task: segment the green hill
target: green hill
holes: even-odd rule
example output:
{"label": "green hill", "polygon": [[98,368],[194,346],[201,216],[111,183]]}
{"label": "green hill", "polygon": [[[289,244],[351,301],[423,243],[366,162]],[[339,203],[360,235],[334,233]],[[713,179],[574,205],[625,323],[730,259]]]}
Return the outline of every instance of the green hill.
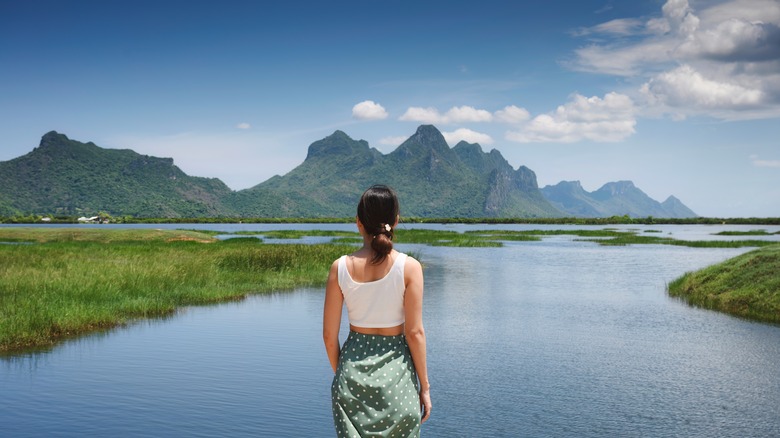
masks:
{"label": "green hill", "polygon": [[355,214],[356,202],[363,190],[372,184],[381,183],[394,187],[402,199],[402,215],[425,217],[557,217],[562,214],[550,205],[539,192],[535,174],[525,167],[514,170],[497,150],[484,154],[479,145],[462,142],[453,148],[449,147],[440,132],[434,126],[421,126],[413,135],[387,156],[370,147],[367,142],[354,140],[341,131],[311,144],[304,162],[284,176],[276,176],[254,187],[231,195],[232,207],[245,216],[260,216],[349,217]]}
{"label": "green hill", "polygon": [[142,155],[130,150],[103,149],[92,143],[80,143],[54,131],[43,136],[39,146],[26,155],[0,163],[0,214],[54,214],[71,215],[92,214],[102,211],[115,215],[132,215],[144,217],[173,217],[228,216],[234,213],[221,202],[232,191],[218,179],[190,177],[174,165],[172,158],[160,158]]}
{"label": "green hill", "polygon": [[565,216],[596,217],[622,216],[691,217],[696,215],[672,196],[662,204],[650,198],[628,181],[607,184],[596,192],[588,193],[577,183],[562,183],[539,190],[535,173],[523,165],[515,170],[496,149],[484,153],[480,145],[460,142],[451,149],[435,126],[423,125],[394,151],[385,155],[362,140],[354,140],[341,130],[310,145],[305,160],[287,174],[273,177],[248,189],[233,192],[220,179],[189,176],[174,165],[173,159],[142,155],[130,150],[104,149],[92,143],[80,143],[54,131],[44,134],[39,146],[26,155],[0,163],[0,215],[94,215],[102,211],[114,216],[129,215],[139,217],[289,217],[310,218],[354,216],[358,197],[369,185],[381,183],[394,187],[402,198],[402,215],[422,217],[501,218],[548,218]]}

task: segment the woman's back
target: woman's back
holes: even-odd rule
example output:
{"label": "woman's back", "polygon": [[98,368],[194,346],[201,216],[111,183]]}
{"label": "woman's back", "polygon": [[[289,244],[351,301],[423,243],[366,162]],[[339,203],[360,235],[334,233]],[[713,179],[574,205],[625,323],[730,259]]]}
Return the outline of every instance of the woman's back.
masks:
{"label": "woman's back", "polygon": [[342,256],[338,261],[338,283],[344,298],[348,312],[351,329],[370,334],[381,334],[362,330],[369,328],[397,328],[392,334],[400,333],[401,327],[405,320],[404,310],[405,274],[406,254],[393,251],[383,262],[380,269],[372,269],[371,263],[366,263],[364,258],[361,268],[361,258],[353,256]]}
{"label": "woman's back", "polygon": [[[358,205],[356,225],[363,239],[363,246],[352,255],[339,257],[331,266],[326,286],[323,319],[323,338],[328,356],[335,373],[331,388],[334,423],[339,436],[419,437],[420,425],[431,414],[430,387],[427,373],[425,333],[422,322],[423,278],[421,263],[393,249],[394,228],[398,225],[399,204],[395,193],[387,186],[373,186],[364,193]],[[343,304],[347,305],[351,331],[342,347],[338,346]]]}
{"label": "woman's back", "polygon": [[395,264],[397,257],[401,254],[394,249],[385,260],[378,264],[373,264],[370,257],[362,254],[358,251],[347,256],[347,270],[354,281],[364,283],[372,282],[386,277]]}

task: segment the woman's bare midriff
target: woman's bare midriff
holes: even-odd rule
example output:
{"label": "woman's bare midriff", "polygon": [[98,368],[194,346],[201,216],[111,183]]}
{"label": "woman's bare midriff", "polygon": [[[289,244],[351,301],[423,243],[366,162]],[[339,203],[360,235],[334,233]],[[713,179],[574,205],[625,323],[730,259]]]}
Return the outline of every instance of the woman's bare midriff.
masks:
{"label": "woman's bare midriff", "polygon": [[399,335],[404,333],[404,323],[394,327],[388,327],[374,328],[360,327],[354,326],[350,323],[350,330],[358,333],[370,335],[390,336],[394,336]]}

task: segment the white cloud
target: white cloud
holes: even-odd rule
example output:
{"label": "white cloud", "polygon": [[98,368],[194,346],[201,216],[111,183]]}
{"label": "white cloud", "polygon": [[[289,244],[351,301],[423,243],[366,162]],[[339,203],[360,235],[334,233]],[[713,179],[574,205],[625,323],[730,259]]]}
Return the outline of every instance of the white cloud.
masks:
{"label": "white cloud", "polygon": [[722,22],[732,18],[736,18],[752,22],[757,21],[761,21],[771,23],[776,23],[780,22],[780,3],[775,0],[733,0],[715,4],[698,12],[703,22],[714,23]]}
{"label": "white cloud", "polygon": [[401,144],[405,141],[406,141],[408,137],[402,136],[392,136],[388,137],[385,137],[379,140],[379,143],[383,145],[393,146],[397,146]]}
{"label": "white cloud", "polygon": [[492,114],[488,111],[476,108],[469,106],[452,107],[444,116],[446,122],[451,123],[474,122],[488,122],[492,121]]}
{"label": "white cloud", "polygon": [[251,124],[244,122],[243,122],[236,125],[236,128],[240,129],[245,130],[251,129]]}
{"label": "white cloud", "polygon": [[461,106],[459,107],[453,107],[444,114],[441,114],[438,109],[431,107],[424,108],[420,107],[411,107],[398,119],[402,121],[409,121],[433,124],[445,124],[471,122],[491,122],[494,116],[488,111],[468,106]]}
{"label": "white cloud", "polygon": [[436,108],[428,107],[429,108],[415,107],[411,107],[398,119],[402,121],[411,121],[432,124],[439,123],[443,123],[443,119],[442,116]]}
{"label": "white cloud", "polygon": [[382,105],[370,100],[366,100],[354,105],[352,109],[352,116],[357,119],[362,120],[380,120],[388,118],[388,113]]}
{"label": "white cloud", "polygon": [[530,116],[529,112],[525,108],[521,108],[514,105],[510,105],[501,110],[495,111],[495,118],[499,121],[506,123],[514,124],[522,122],[528,120]]}
{"label": "white cloud", "polygon": [[772,23],[752,22],[734,18],[720,22],[712,28],[704,30],[693,35],[679,46],[678,53],[688,57],[698,57],[716,60],[737,62],[766,61],[780,58],[780,27]]}
{"label": "white cloud", "polygon": [[482,145],[489,145],[494,143],[492,137],[487,134],[481,133],[465,128],[461,128],[451,132],[441,132],[448,144],[455,145],[461,141],[465,141],[469,143],[478,143]]}
{"label": "white cloud", "polygon": [[745,88],[739,85],[711,80],[704,77],[687,64],[675,69],[661,74],[652,79],[644,85],[641,90],[653,103],[659,103],[673,107],[692,107],[696,109],[738,109],[744,107],[758,106],[763,101],[763,93],[759,90]]}
{"label": "white cloud", "polygon": [[780,168],[780,160],[765,160],[759,159],[758,155],[751,155],[750,158],[752,165],[756,167],[779,168]]}
{"label": "white cloud", "polygon": [[507,140],[523,143],[551,142],[570,143],[585,140],[604,142],[615,142],[620,141],[635,133],[636,120],[634,103],[628,96],[616,93],[607,93],[603,99],[596,96],[588,98],[576,93],[569,102],[558,107],[555,111],[537,116],[519,130],[507,132],[506,136]]}
{"label": "white cloud", "polygon": [[640,49],[636,46],[628,46],[622,47],[615,45],[608,46],[590,45],[576,50],[577,60],[573,63],[566,64],[574,69],[587,72],[608,74],[619,76],[636,76],[641,75],[643,71],[652,69],[659,64],[664,65],[670,61],[670,54],[677,45],[668,40],[659,40],[657,41],[648,41],[642,44]]}
{"label": "white cloud", "polygon": [[667,22],[671,31],[684,36],[690,35],[696,30],[699,25],[699,18],[695,15],[690,7],[688,0],[668,0],[662,7],[663,15]]}
{"label": "white cloud", "polygon": [[642,85],[639,91],[647,98],[643,112],[647,114],[668,112],[677,117],[696,114],[728,120],[733,119],[780,117],[780,2],[773,0],[731,0],[693,3],[699,10],[694,9],[688,0],[668,0],[661,9],[660,15],[641,21],[629,18],[609,21],[578,32],[579,36],[604,35],[609,39],[587,45],[575,51],[575,59],[566,65],[575,70],[630,77]]}
{"label": "white cloud", "polygon": [[615,19],[604,23],[602,23],[591,28],[580,28],[574,32],[574,36],[584,36],[594,34],[631,35],[641,31],[643,24],[641,20],[637,19]]}
{"label": "white cloud", "polygon": [[484,123],[496,121],[507,123],[518,123],[528,119],[529,115],[527,110],[514,105],[510,105],[493,113],[483,109],[478,109],[471,106],[466,106],[452,107],[445,114],[440,113],[438,109],[433,107],[410,107],[398,120],[435,124],[476,123]]}

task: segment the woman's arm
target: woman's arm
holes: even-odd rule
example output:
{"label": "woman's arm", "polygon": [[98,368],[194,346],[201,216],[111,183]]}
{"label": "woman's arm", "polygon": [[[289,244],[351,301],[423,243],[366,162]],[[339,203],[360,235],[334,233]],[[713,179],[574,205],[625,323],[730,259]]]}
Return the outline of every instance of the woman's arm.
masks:
{"label": "woman's arm", "polygon": [[341,320],[343,301],[343,296],[340,288],[338,284],[338,259],[331,266],[326,286],[323,319],[323,339],[329,360],[335,374],[338,364],[340,348],[338,339]]}
{"label": "woman's arm", "polygon": [[404,331],[407,343],[410,349],[416,372],[420,382],[420,400],[424,410],[422,419],[423,423],[429,418],[431,409],[430,386],[427,370],[426,339],[422,318],[423,288],[423,278],[422,267],[418,261],[413,258],[409,257],[404,267],[406,287],[404,297],[405,326]]}

